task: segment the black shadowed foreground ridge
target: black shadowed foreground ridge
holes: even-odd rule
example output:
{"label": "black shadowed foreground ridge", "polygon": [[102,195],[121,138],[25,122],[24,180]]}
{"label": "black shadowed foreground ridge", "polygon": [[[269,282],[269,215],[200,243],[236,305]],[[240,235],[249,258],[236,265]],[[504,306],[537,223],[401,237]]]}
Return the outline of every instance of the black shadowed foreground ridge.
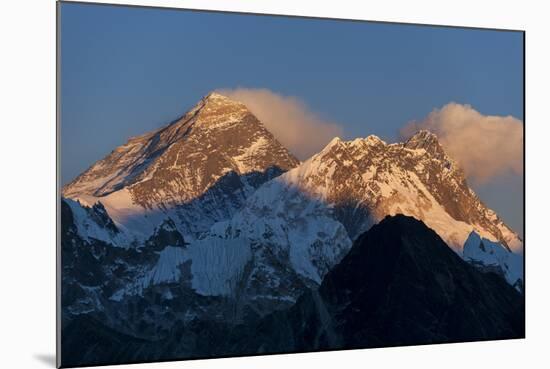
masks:
{"label": "black shadowed foreground ridge", "polygon": [[[195,321],[188,325],[177,325],[167,339],[147,340],[114,334],[99,322],[76,318],[65,330],[63,349],[67,367],[82,361],[95,364],[225,356],[393,346],[520,338],[524,337],[524,302],[522,295],[497,274],[482,272],[463,260],[445,244],[436,233],[414,218],[401,215],[387,217],[357,238],[347,255],[324,278],[319,288],[306,291],[292,307],[232,326],[221,323]],[[102,344],[90,344],[90,335]]]}
{"label": "black shadowed foreground ridge", "polygon": [[483,273],[464,261],[444,243],[436,233],[414,218],[401,215],[387,217],[357,239],[347,256],[326,275],[318,291],[306,292],[293,307],[286,311],[274,313],[261,321],[249,331],[249,339],[239,343],[239,331],[236,336],[235,352],[282,352],[379,347],[519,338],[524,337],[524,297],[495,273]]}

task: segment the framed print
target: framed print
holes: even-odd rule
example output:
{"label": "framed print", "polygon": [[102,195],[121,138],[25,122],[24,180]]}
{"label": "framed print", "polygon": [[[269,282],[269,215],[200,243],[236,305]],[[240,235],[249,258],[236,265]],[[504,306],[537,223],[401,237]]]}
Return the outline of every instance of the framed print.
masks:
{"label": "framed print", "polygon": [[524,338],[525,334],[524,221],[524,31],[470,28],[337,19],[66,2],[58,2],[58,366],[69,367],[370,348]]}

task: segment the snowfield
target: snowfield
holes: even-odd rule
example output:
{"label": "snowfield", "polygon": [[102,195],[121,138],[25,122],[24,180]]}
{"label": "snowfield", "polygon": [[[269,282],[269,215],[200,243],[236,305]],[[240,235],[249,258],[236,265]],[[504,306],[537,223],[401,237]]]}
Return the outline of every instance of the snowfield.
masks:
{"label": "snowfield", "polygon": [[170,221],[185,240],[185,247],[167,243],[156,253],[153,265],[143,269],[135,280],[109,297],[114,301],[121,301],[125,296],[140,295],[151,285],[188,282],[196,293],[206,296],[238,296],[252,301],[266,299],[294,302],[306,287],[318,286],[324,277],[346,254],[357,237],[388,215],[404,214],[420,220],[435,231],[456,253],[472,264],[499,270],[510,284],[521,290],[523,283],[523,242],[494,212],[486,207],[468,186],[461,170],[445,153],[434,135],[422,130],[406,142],[389,144],[374,135],[345,142],[336,136],[320,153],[301,163],[284,148],[243,105],[218,94],[211,94],[177,121],[156,131],[132,139],[95,164],[63,189],[64,199],[71,209],[78,235],[89,244],[96,239],[112,246],[142,248],[166,221]]}

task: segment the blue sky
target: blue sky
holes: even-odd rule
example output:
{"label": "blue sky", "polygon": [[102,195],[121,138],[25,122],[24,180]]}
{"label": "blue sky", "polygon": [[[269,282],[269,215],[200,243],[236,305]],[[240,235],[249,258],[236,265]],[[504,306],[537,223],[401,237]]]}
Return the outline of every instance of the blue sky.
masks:
{"label": "blue sky", "polygon": [[[129,137],[157,128],[180,115],[211,90],[236,87],[265,88],[283,95],[297,96],[314,112],[324,119],[341,124],[346,139],[375,133],[387,141],[397,141],[400,128],[409,121],[422,119],[434,109],[453,101],[471,105],[479,112],[489,115],[511,115],[523,121],[523,35],[518,32],[496,31],[264,16],[259,16],[61,3],[61,183],[66,183]],[[499,212],[514,229],[522,234],[522,178],[516,175],[507,175],[475,188],[482,199]]]}

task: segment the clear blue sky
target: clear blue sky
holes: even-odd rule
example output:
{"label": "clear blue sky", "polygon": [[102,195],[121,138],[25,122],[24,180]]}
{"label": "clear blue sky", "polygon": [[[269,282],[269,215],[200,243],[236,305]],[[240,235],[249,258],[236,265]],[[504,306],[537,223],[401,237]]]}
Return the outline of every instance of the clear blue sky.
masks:
{"label": "clear blue sky", "polygon": [[[471,105],[483,114],[510,115],[523,120],[523,34],[511,32],[293,18],[61,3],[61,183],[66,183],[131,136],[152,130],[179,116],[212,89],[240,87],[266,88],[284,95],[298,96],[316,113],[343,126],[346,138],[375,134],[389,141],[396,141],[400,127],[411,120],[424,118],[430,111],[452,101]],[[521,179],[516,175],[476,188],[481,198],[500,213],[518,232],[523,233]]]}

